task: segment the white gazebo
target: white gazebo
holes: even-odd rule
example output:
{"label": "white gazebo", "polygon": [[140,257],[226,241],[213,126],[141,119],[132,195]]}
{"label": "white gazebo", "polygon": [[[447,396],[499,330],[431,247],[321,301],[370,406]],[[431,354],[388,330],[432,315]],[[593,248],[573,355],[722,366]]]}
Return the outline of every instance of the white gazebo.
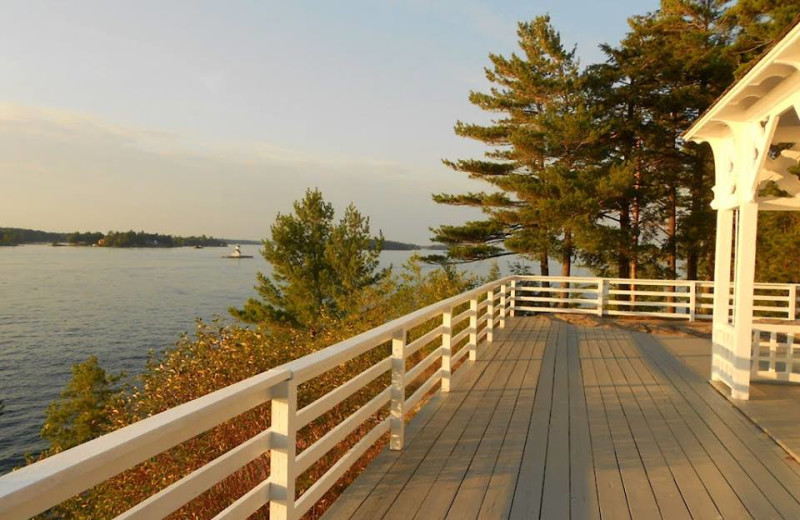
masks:
{"label": "white gazebo", "polygon": [[[708,110],[684,135],[687,140],[707,143],[712,147],[715,161],[715,181],[713,207],[717,212],[717,224],[713,327],[712,381],[721,381],[730,387],[732,398],[749,399],[751,372],[758,372],[760,339],[756,338],[754,352],[754,285],[757,223],[759,211],[800,211],[800,177],[792,171],[800,158],[800,25],[796,25]],[[788,372],[774,379],[797,380],[792,368],[795,348],[793,335],[787,333],[786,347],[778,371]],[[790,306],[796,305],[796,298],[786,300]]]}

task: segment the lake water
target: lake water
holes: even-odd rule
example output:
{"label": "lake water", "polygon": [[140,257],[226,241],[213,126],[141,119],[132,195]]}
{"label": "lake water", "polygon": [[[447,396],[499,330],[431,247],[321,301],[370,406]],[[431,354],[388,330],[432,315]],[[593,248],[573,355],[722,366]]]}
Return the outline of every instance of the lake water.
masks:
{"label": "lake water", "polygon": [[[29,245],[17,247],[0,247],[0,399],[5,403],[5,412],[0,418],[0,475],[21,463],[25,452],[34,452],[46,447],[38,435],[47,405],[57,397],[69,379],[72,365],[94,354],[109,372],[135,374],[143,369],[149,350],[159,350],[172,345],[182,332],[193,331],[195,317],[208,319],[216,315],[227,316],[228,307],[240,305],[253,294],[256,271],[268,272],[268,265],[257,253],[258,246],[244,246],[242,250],[256,258],[236,260],[220,258],[228,251],[222,248],[124,249]],[[381,264],[400,267],[413,252],[389,251],[382,254]],[[481,275],[489,271],[489,262],[469,267]],[[501,267],[507,267],[507,261],[500,261]]]}

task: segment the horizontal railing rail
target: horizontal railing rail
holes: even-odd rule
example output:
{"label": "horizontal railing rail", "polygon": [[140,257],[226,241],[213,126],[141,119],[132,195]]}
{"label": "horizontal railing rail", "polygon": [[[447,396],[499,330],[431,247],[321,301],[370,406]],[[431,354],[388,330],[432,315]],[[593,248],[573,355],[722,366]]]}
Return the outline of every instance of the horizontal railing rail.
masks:
{"label": "horizontal railing rail", "polygon": [[[476,359],[477,346],[492,341],[494,328],[503,327],[512,301],[508,296],[514,277],[507,277],[431,305],[366,332],[233,385],[214,392],[0,477],[0,519],[26,518],[42,512],[257,406],[270,403],[271,421],[269,427],[243,443],[144,500],[118,517],[128,519],[162,518],[174,512],[259,457],[269,454],[269,476],[218,514],[216,518],[245,518],[269,504],[271,519],[297,519],[310,509],[369,448],[389,432],[391,449],[403,448],[405,420],[428,394],[437,388],[449,392],[452,372],[464,358]],[[392,353],[298,410],[298,387],[389,342]],[[392,381],[364,404],[297,454],[299,431],[389,372]],[[296,479],[374,417],[378,423],[358,440],[307,489],[297,497]]]}
{"label": "horizontal railing rail", "polygon": [[[271,421],[260,433],[173,483],[118,516],[127,519],[159,518],[170,515],[259,457],[269,456],[269,476],[222,511],[216,518],[245,518],[268,504],[272,520],[299,518],[315,505],[367,451],[388,433],[390,449],[403,449],[405,421],[433,390],[450,391],[452,372],[466,360],[475,360],[478,346],[493,342],[494,331],[519,312],[592,314],[600,316],[635,316],[710,320],[713,297],[713,282],[577,277],[509,276],[428,306],[356,336],[0,477],[0,519],[26,518],[42,512],[243,413],[269,402]],[[756,312],[765,317],[796,319],[798,285],[756,284]],[[369,363],[363,370],[300,408],[298,401],[298,387],[369,353]],[[334,426],[329,426],[298,453],[298,432],[369,387],[375,393]],[[296,480],[349,438],[348,449],[298,496]],[[779,350],[762,354],[774,368]],[[764,327],[775,337],[784,332]],[[355,433],[364,433],[356,440],[351,439]]]}
{"label": "horizontal railing rail", "polygon": [[[543,313],[566,313],[589,314],[601,316],[619,316],[685,319],[691,321],[713,319],[713,281],[635,279],[579,277],[537,276],[518,276],[514,299],[516,310]],[[798,320],[798,301],[800,284],[756,283],[754,294],[754,319]],[[731,292],[730,302],[734,303]]]}
{"label": "horizontal railing rail", "polygon": [[768,323],[754,323],[752,350],[751,379],[764,379],[777,381],[800,382],[800,325]]}

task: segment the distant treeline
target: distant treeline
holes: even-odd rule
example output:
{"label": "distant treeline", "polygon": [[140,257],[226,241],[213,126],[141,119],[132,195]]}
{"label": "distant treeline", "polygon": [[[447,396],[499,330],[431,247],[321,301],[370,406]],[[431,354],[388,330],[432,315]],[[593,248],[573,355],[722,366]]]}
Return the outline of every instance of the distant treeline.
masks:
{"label": "distant treeline", "polygon": [[55,233],[36,230],[12,228],[0,228],[0,245],[14,245],[30,243],[42,243],[65,240],[65,234],[61,233]]}
{"label": "distant treeline", "polygon": [[16,228],[0,228],[0,245],[13,245],[39,243],[48,243],[90,246],[95,245],[103,247],[175,247],[194,246],[223,247],[228,244],[223,240],[204,235],[184,237],[151,233],[130,231],[124,232],[109,231],[108,233],[96,232],[84,232],[62,233]]}
{"label": "distant treeline", "polygon": [[399,251],[429,249],[446,249],[446,246],[439,245],[429,246],[423,246],[415,244],[399,242],[395,241],[388,240],[384,240],[383,245],[383,250],[394,251]]}
{"label": "distant treeline", "polygon": [[[97,232],[80,232],[64,233],[16,228],[0,228],[0,246],[43,243],[65,244],[82,246],[121,247],[183,247],[187,246],[224,247],[231,243],[257,245],[261,241],[219,239],[205,235],[185,237],[133,231],[121,232],[111,231],[107,233]],[[446,249],[442,245],[427,246],[388,240],[384,240],[384,250],[393,251],[406,251],[425,249]]]}

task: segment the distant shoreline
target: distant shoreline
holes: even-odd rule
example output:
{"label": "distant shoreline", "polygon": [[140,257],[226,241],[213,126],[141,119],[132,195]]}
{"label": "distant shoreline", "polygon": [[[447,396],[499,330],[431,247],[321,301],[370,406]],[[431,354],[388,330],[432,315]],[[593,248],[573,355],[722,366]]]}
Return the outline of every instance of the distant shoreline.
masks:
{"label": "distant shoreline", "polygon": [[[110,231],[106,233],[96,232],[82,232],[62,233],[20,228],[0,228],[0,246],[10,247],[20,245],[48,244],[54,246],[106,247],[117,248],[156,248],[196,247],[227,247],[232,244],[251,245],[261,246],[263,241],[246,239],[220,239],[204,235],[185,237],[133,231],[122,232]],[[444,245],[430,245],[426,246],[389,240],[383,240],[383,251],[413,251],[446,250]]]}

